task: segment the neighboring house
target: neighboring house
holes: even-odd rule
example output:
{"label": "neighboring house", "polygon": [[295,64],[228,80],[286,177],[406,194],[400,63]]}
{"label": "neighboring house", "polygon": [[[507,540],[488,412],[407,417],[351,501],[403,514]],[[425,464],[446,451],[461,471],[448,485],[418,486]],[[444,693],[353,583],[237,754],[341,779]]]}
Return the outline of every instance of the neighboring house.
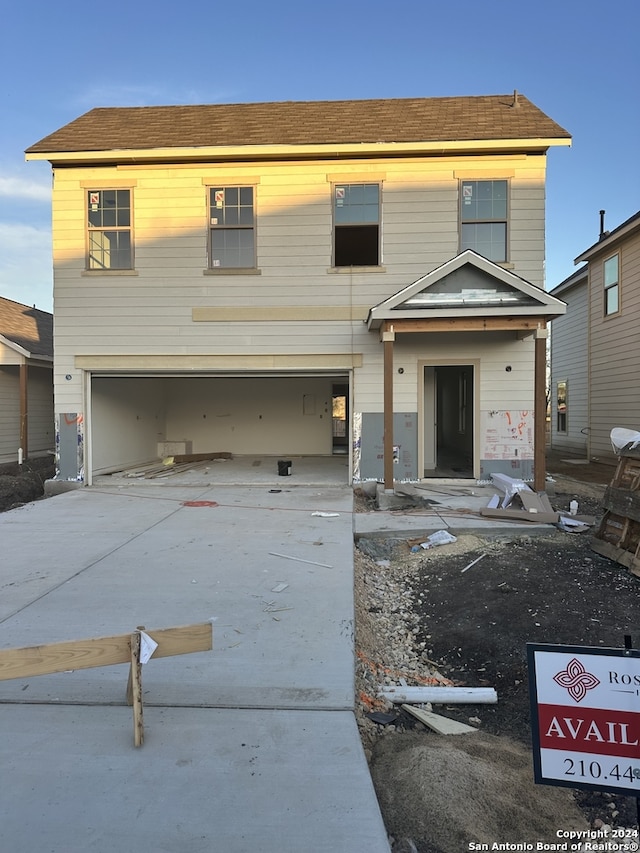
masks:
{"label": "neighboring house", "polygon": [[24,459],[51,451],[55,449],[53,385],[53,317],[49,313],[0,297],[0,463],[18,461],[20,450]]}
{"label": "neighboring house", "polygon": [[602,222],[600,240],[576,258],[576,263],[586,262],[586,266],[553,290],[552,294],[568,302],[567,317],[554,320],[552,332],[551,384],[552,410],[552,446],[559,449],[576,450],[588,458],[614,462],[616,458],[610,440],[611,431],[615,426],[640,431],[640,223],[640,211],[612,231],[605,231]]}
{"label": "neighboring house", "polygon": [[564,312],[564,303],[543,291],[546,152],[550,146],[571,144],[569,134],[520,94],[506,96],[94,109],[27,149],[27,159],[49,159],[54,171],[53,228],[56,335],[56,417],[60,432],[59,477],[92,483],[92,476],[155,458],[167,448],[280,456],[350,454],[352,479],[413,479],[444,473],[481,479],[498,470],[544,482],[545,350],[547,320]]}
{"label": "neighboring house", "polygon": [[551,343],[550,409],[551,425],[551,445],[554,450],[566,452],[571,455],[586,457],[587,452],[588,396],[588,346],[587,337],[588,315],[588,282],[587,267],[583,266],[550,292],[567,303],[567,313],[552,320],[550,337]]}

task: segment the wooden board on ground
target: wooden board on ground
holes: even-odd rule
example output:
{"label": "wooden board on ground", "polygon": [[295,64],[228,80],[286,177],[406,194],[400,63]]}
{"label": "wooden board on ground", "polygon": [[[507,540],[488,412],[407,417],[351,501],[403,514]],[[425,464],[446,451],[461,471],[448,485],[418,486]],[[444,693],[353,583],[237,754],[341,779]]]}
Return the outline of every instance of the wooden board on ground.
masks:
{"label": "wooden board on ground", "polygon": [[459,722],[435,713],[406,704],[402,704],[401,708],[405,711],[413,716],[425,725],[437,733],[446,735],[457,734],[463,734],[471,732],[477,732],[477,728]]}
{"label": "wooden board on ground", "polygon": [[524,510],[500,509],[493,509],[488,507],[480,508],[480,515],[488,517],[506,519],[517,521],[523,521],[531,523],[546,524],[552,524],[558,522],[560,515],[558,512],[528,512]]}
{"label": "wooden board on ground", "polygon": [[206,461],[220,459],[232,459],[233,457],[232,453],[228,452],[211,452],[209,453],[199,453],[191,454],[173,455],[173,459],[176,464],[194,462]]}
{"label": "wooden board on ground", "polygon": [[[26,647],[0,650],[0,680],[31,677],[59,672],[120,664],[131,662],[131,633],[119,635]],[[164,629],[150,630],[142,629],[159,645],[152,657],[157,658],[212,650],[212,623],[205,623]]]}

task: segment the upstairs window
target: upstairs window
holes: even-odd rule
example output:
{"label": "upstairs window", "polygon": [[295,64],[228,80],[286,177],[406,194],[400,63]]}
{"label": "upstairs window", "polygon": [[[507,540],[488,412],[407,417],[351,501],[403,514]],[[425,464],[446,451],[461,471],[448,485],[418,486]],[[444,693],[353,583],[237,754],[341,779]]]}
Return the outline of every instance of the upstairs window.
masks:
{"label": "upstairs window", "polygon": [[256,265],[254,192],[254,188],[250,186],[210,187],[209,212],[210,240],[209,245],[210,269],[253,269]]}
{"label": "upstairs window", "polygon": [[607,259],[603,263],[604,285],[604,311],[605,315],[616,314],[619,310],[619,256],[617,254]]}
{"label": "upstairs window", "polygon": [[336,184],[333,189],[334,254],[333,267],[362,266],[378,266],[380,262],[380,184]]}
{"label": "upstairs window", "polygon": [[495,262],[505,262],[507,258],[507,204],[508,184],[507,180],[474,181],[461,181],[460,218],[460,250],[472,249],[486,258]]}
{"label": "upstairs window", "polygon": [[87,198],[88,220],[88,250],[87,269],[92,270],[120,270],[133,268],[133,260],[131,226],[131,191],[127,189],[88,190]]}

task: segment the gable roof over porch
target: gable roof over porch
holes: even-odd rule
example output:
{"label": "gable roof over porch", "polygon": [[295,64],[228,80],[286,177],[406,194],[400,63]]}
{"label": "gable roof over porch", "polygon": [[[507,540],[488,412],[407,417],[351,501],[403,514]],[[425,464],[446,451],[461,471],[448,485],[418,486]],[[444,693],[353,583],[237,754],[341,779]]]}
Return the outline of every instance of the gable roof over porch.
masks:
{"label": "gable roof over porch", "polygon": [[453,330],[464,331],[513,329],[523,331],[544,327],[546,321],[565,313],[567,304],[472,250],[466,250],[370,309],[367,320],[369,330],[393,328],[397,331],[418,332]]}
{"label": "gable roof over porch", "polygon": [[535,343],[532,367],[534,374],[534,481],[536,491],[544,488],[544,452],[546,403],[546,353],[547,321],[566,312],[566,304],[506,269],[471,250],[466,250],[370,309],[367,320],[368,330],[378,330],[384,349],[383,373],[384,393],[383,415],[384,419],[383,449],[385,490],[393,488],[393,347],[396,334],[411,333],[491,331],[512,331],[521,336],[533,335]]}

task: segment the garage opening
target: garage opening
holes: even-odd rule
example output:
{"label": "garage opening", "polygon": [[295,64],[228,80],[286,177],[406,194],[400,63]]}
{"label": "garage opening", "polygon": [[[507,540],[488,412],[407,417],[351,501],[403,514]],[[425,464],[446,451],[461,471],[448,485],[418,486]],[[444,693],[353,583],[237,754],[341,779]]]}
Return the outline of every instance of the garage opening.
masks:
{"label": "garage opening", "polygon": [[216,376],[154,375],[121,376],[93,374],[91,378],[91,402],[87,430],[92,473],[98,475],[157,459],[167,454],[194,454],[225,452],[237,456],[274,456],[288,458],[295,456],[331,457],[335,454],[349,454],[349,376],[289,375]]}

